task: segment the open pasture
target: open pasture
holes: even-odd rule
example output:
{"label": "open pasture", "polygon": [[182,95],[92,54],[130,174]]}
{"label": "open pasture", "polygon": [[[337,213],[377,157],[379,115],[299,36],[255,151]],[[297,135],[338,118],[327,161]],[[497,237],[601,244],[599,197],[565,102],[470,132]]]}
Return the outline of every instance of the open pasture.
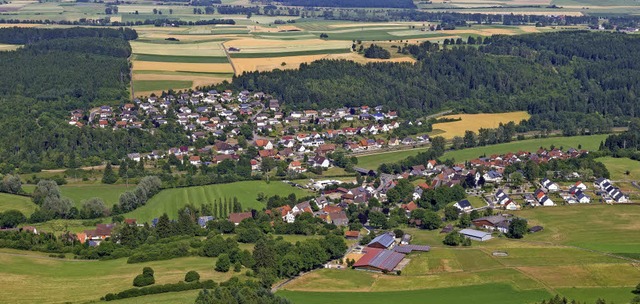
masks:
{"label": "open pasture", "polygon": [[[183,280],[186,272],[193,270],[199,271],[202,280],[211,279],[219,282],[228,280],[234,273],[223,273],[215,272],[213,268],[216,258],[190,257],[175,259],[170,262],[161,261],[133,264],[127,264],[125,259],[105,261],[91,261],[50,258],[45,254],[3,249],[0,252],[0,282],[5,290],[13,291],[0,293],[0,303],[60,303],[72,300],[78,302],[96,301],[107,293],[120,291],[133,287],[132,282],[135,276],[141,273],[143,267],[152,267],[155,272],[156,284],[176,283]],[[130,303],[141,303],[132,298]],[[194,297],[187,302],[195,301]]]}
{"label": "open pasture", "polygon": [[76,207],[80,208],[83,202],[90,198],[97,197],[102,199],[108,207],[118,203],[121,194],[127,191],[135,189],[136,185],[132,184],[127,185],[123,184],[108,185],[106,184],[69,184],[67,185],[60,186],[60,190],[63,197],[67,197],[71,199]]}
{"label": "open pasture", "polygon": [[521,111],[519,112],[495,113],[467,114],[456,114],[446,115],[438,118],[449,119],[462,119],[458,121],[439,123],[433,125],[434,130],[438,129],[444,131],[440,136],[450,139],[456,136],[464,136],[465,132],[469,130],[477,133],[480,128],[497,128],[500,123],[505,124],[511,122],[519,123],[520,121],[529,119],[530,116],[527,112]]}
{"label": "open pasture", "polygon": [[[603,157],[595,160],[603,163],[607,168],[611,175],[612,180],[640,181],[640,161],[633,160],[628,158],[624,158]],[[627,176],[627,172],[629,173]]]}
{"label": "open pasture", "polygon": [[37,206],[33,203],[30,197],[15,195],[4,193],[0,193],[0,212],[11,210],[17,210],[23,213],[27,217],[32,214],[35,210]]}
{"label": "open pasture", "polygon": [[297,188],[291,186],[282,182],[274,181],[268,184],[263,181],[244,181],[234,183],[182,188],[170,189],[163,190],[151,199],[143,206],[129,213],[125,214],[126,217],[135,218],[142,222],[149,221],[166,213],[172,218],[176,218],[178,209],[188,204],[199,206],[203,204],[213,203],[217,200],[232,200],[235,196],[244,208],[249,208],[262,209],[266,205],[256,199],[259,192],[269,196],[277,195],[286,196],[294,192],[299,198],[310,194],[310,192]]}

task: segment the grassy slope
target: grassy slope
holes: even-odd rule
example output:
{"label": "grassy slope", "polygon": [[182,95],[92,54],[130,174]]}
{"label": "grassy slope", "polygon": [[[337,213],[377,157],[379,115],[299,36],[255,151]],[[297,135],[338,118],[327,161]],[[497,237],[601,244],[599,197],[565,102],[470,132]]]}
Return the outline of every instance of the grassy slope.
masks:
{"label": "grassy slope", "polygon": [[[516,152],[520,150],[527,151],[535,151],[541,146],[548,148],[552,145],[566,149],[570,147],[577,148],[580,143],[583,149],[590,150],[594,150],[598,149],[600,142],[604,140],[607,135],[595,135],[593,136],[556,137],[526,140],[488,146],[473,148],[447,152],[441,159],[453,158],[457,161],[469,160],[484,154],[488,155],[495,154],[500,154],[510,152]],[[366,168],[375,169],[383,162],[397,162],[410,156],[414,156],[427,148],[414,149],[378,154],[369,155],[358,157],[358,166]]]}
{"label": "grassy slope", "polygon": [[141,92],[161,90],[190,88],[193,83],[192,81],[172,80],[136,80],[133,82],[134,90],[137,92]]}
{"label": "grassy slope", "polygon": [[0,213],[9,210],[17,210],[28,216],[36,210],[36,206],[29,197],[8,194],[4,193],[0,193]]}
{"label": "grassy slope", "polygon": [[187,204],[191,204],[198,206],[204,203],[212,203],[216,200],[226,198],[230,200],[235,196],[241,202],[244,208],[253,208],[260,209],[264,208],[264,204],[257,201],[257,195],[261,192],[268,196],[279,195],[286,196],[293,192],[299,197],[305,196],[311,193],[300,189],[292,187],[284,183],[275,181],[268,184],[263,181],[248,181],[234,183],[164,190],[155,196],[144,206],[132,212],[126,214],[126,217],[132,217],[142,221],[149,221],[161,215],[166,212],[170,217],[175,218],[179,208]]}
{"label": "grassy slope", "polygon": [[[183,280],[185,273],[191,270],[199,271],[202,279],[213,279],[218,282],[226,280],[232,276],[233,272],[221,274],[212,270],[216,259],[197,257],[190,257],[171,260],[136,264],[127,264],[125,259],[106,261],[87,261],[51,259],[42,254],[2,249],[0,253],[0,280],[4,290],[12,291],[0,293],[0,303],[56,303],[65,302],[70,300],[83,302],[98,299],[107,293],[120,291],[132,287],[133,278],[141,272],[142,268],[148,266],[153,268],[155,272],[156,284],[174,283]],[[194,297],[186,302],[194,302]],[[136,300],[130,303],[138,303]]]}
{"label": "grassy slope", "polygon": [[71,184],[69,185],[64,185],[60,187],[62,196],[67,197],[73,200],[75,206],[79,208],[82,206],[82,202],[90,198],[96,197],[100,198],[104,201],[106,206],[110,207],[114,204],[118,203],[120,195],[124,192],[135,189],[136,184],[129,184],[128,186],[123,184],[110,185],[104,184]]}
{"label": "grassy slope", "polygon": [[[609,171],[611,175],[611,180],[640,180],[640,162],[626,158],[601,157],[595,160],[602,162],[606,166]],[[625,175],[626,171],[629,171],[630,175]]]}

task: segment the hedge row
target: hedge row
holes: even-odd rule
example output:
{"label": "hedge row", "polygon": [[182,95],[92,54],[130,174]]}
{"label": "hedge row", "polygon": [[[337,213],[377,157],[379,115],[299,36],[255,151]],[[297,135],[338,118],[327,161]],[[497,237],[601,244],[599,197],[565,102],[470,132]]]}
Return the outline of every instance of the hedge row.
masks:
{"label": "hedge row", "polygon": [[111,301],[121,299],[143,296],[147,295],[164,293],[171,292],[175,292],[206,288],[207,289],[211,289],[216,287],[218,285],[212,280],[207,280],[207,281],[187,283],[183,282],[180,282],[172,284],[167,284],[141,288],[131,288],[115,294],[111,293],[108,294],[100,300]]}

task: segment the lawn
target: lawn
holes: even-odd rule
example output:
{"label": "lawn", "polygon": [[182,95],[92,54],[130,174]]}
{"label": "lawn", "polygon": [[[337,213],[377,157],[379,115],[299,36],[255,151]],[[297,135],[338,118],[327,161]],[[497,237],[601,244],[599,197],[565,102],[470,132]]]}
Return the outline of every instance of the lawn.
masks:
{"label": "lawn", "polygon": [[453,304],[484,303],[502,304],[533,303],[540,301],[551,296],[546,290],[537,290],[519,291],[506,284],[485,284],[472,286],[404,291],[374,292],[320,292],[280,291],[276,294],[286,297],[294,303],[303,303],[308,304],[323,303],[367,303],[371,304],[380,303],[392,303],[399,302],[408,304],[413,303],[432,303],[436,304],[443,303]]}
{"label": "lawn", "polygon": [[17,210],[23,213],[27,217],[33,213],[36,209],[36,205],[32,201],[30,197],[8,194],[4,193],[0,193],[0,213],[9,210]]}
{"label": "lawn", "polygon": [[[133,278],[140,273],[143,267],[152,267],[155,272],[156,284],[175,283],[184,279],[185,273],[191,270],[199,271],[202,279],[212,279],[218,282],[227,281],[234,273],[219,273],[212,270],[216,259],[199,257],[189,257],[163,261],[134,264],[127,264],[125,259],[105,261],[92,261],[49,258],[43,254],[12,250],[0,249],[0,283],[5,291],[12,291],[0,293],[0,303],[59,303],[71,301],[80,302],[95,301],[107,293],[121,291],[132,287]],[[132,299],[129,303],[140,303]],[[194,302],[194,297],[186,302]]]}
{"label": "lawn", "polygon": [[134,91],[139,92],[159,91],[173,89],[181,89],[190,88],[193,83],[192,81],[180,80],[135,80],[133,83],[133,87]]}
{"label": "lawn", "polygon": [[163,190],[148,201],[146,205],[139,208],[125,215],[127,217],[135,218],[142,222],[151,220],[158,217],[166,212],[172,218],[176,218],[178,209],[188,204],[199,206],[205,203],[212,203],[217,200],[224,199],[232,200],[235,196],[241,202],[244,208],[264,209],[265,205],[257,200],[258,193],[263,193],[267,196],[279,195],[284,197],[294,192],[299,198],[312,193],[289,185],[278,181],[273,181],[268,184],[263,181],[245,181],[243,182],[193,187],[170,189]]}
{"label": "lawn", "polygon": [[[597,158],[596,160],[603,163],[607,168],[611,175],[611,180],[631,180],[640,181],[640,161],[632,160],[628,158],[623,158],[603,157],[601,158]],[[627,171],[629,171],[629,175],[626,175]]]}

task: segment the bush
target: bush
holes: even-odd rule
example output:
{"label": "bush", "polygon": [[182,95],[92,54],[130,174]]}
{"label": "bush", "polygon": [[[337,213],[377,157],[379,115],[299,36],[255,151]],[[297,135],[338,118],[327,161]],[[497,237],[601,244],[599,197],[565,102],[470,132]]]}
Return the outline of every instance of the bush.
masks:
{"label": "bush", "polygon": [[217,284],[211,280],[205,281],[188,283],[182,282],[171,284],[158,285],[149,287],[141,288],[131,288],[115,294],[111,293],[107,294],[102,300],[109,301],[142,296],[170,292],[175,292],[199,289],[204,289],[202,288],[211,289],[217,287]]}
{"label": "bush", "polygon": [[199,273],[195,271],[189,271],[185,276],[185,282],[194,282],[199,281],[200,277]]}
{"label": "bush", "polygon": [[228,272],[230,268],[231,264],[230,257],[226,254],[221,254],[219,256],[215,266],[215,270],[219,272]]}
{"label": "bush", "polygon": [[153,276],[146,276],[142,274],[137,276],[136,276],[133,282],[133,286],[138,287],[142,287],[152,285],[155,283],[155,280]]}
{"label": "bush", "polygon": [[150,267],[144,267],[143,270],[142,274],[146,276],[150,276],[153,277],[154,275],[154,270]]}

